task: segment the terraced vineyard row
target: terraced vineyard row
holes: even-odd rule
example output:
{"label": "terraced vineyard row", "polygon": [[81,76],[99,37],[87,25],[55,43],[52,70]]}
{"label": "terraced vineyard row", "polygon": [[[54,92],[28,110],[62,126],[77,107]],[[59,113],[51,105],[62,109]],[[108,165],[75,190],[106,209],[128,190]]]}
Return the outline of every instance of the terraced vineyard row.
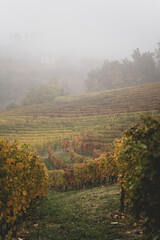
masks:
{"label": "terraced vineyard row", "polygon": [[36,148],[40,152],[47,151],[48,146],[55,147],[59,147],[62,143],[64,139],[68,140],[75,136],[84,135],[82,134],[96,132],[107,144],[111,144],[115,138],[121,137],[125,129],[134,124],[142,113],[150,111],[154,116],[160,108],[160,83],[154,83],[145,85],[110,91],[105,91],[103,92],[74,97],[63,97],[59,98],[54,102],[46,104],[41,104],[28,107],[19,108],[11,111],[0,112],[0,138],[5,138],[9,140],[18,139],[22,143],[27,143],[31,145],[31,148]]}
{"label": "terraced vineyard row", "polygon": [[130,87],[122,89],[113,90],[90,94],[72,97],[69,96],[57,98],[55,102],[52,102],[44,104],[34,105],[17,109],[18,110],[7,111],[1,114],[0,115],[15,116],[34,116],[35,118],[38,116],[47,116],[52,118],[57,117],[74,117],[74,116],[78,117],[87,116],[104,115],[118,113],[138,112],[142,111],[155,110],[160,109],[160,83],[152,83],[150,84],[142,85],[134,87]]}
{"label": "terraced vineyard row", "polygon": [[57,146],[61,145],[64,139],[69,139],[73,136],[82,135],[86,132],[93,132],[97,131],[102,134],[106,141],[107,142],[112,142],[115,137],[121,137],[124,130],[135,122],[139,117],[141,113],[133,113],[131,114],[119,114],[98,116],[88,117],[84,117],[76,118],[78,117],[70,118],[56,118],[38,117],[37,120],[33,120],[33,118],[26,116],[22,116],[18,118],[13,116],[4,116],[0,118],[0,134],[1,138],[6,138],[10,140],[17,139],[22,143],[26,143],[30,144],[33,148],[37,148],[38,151],[45,151],[48,146]]}

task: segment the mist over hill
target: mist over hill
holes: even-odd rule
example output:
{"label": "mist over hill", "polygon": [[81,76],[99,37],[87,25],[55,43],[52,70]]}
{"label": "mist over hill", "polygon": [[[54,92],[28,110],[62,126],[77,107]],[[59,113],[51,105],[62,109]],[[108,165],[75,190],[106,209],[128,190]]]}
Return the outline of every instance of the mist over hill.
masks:
{"label": "mist over hill", "polygon": [[160,64],[159,44],[157,48],[157,43],[160,39],[159,30],[159,14],[160,2],[157,0],[149,0],[133,1],[123,0],[119,2],[116,0],[104,0],[100,1],[96,0],[87,0],[77,1],[71,0],[67,1],[33,0],[24,1],[16,0],[12,1],[6,0],[0,2],[0,109],[4,109],[9,104],[13,106],[20,103],[25,96],[33,89],[37,91],[41,84],[47,84],[51,81],[57,81],[66,94],[80,94],[89,91],[97,91],[107,89],[112,89],[151,82],[159,81],[159,72],[158,67]]}
{"label": "mist over hill", "polygon": [[33,89],[39,88],[41,84],[48,84],[53,81],[57,81],[66,94],[76,94],[85,93],[86,91],[85,79],[86,79],[87,72],[99,65],[100,61],[86,58],[82,59],[78,59],[73,57],[59,58],[55,58],[52,56],[45,55],[40,57],[16,59],[12,58],[5,59],[1,57],[0,64],[0,109],[4,109],[7,105],[14,102],[18,103]]}
{"label": "mist over hill", "polygon": [[[17,59],[13,56],[6,58],[0,54],[1,58],[0,63],[0,109],[15,107],[21,105],[27,104],[27,102],[31,105],[37,103],[47,102],[54,98],[57,87],[56,83],[54,91],[49,90],[51,81],[57,83],[62,91],[60,95],[72,95],[95,91],[120,88],[125,87],[160,81],[160,46],[158,43],[158,46],[154,53],[148,52],[141,53],[139,49],[134,50],[130,59],[126,58],[120,61],[118,60],[114,61],[106,60],[104,62],[97,59],[81,58],[73,56],[60,58],[49,55],[29,57],[20,55],[22,57]],[[40,87],[42,90],[44,85],[50,93],[40,92]],[[49,94],[51,97],[44,97],[45,94]],[[35,97],[31,96],[35,93]],[[52,83],[52,90],[54,87]],[[41,93],[43,96],[40,98]]]}

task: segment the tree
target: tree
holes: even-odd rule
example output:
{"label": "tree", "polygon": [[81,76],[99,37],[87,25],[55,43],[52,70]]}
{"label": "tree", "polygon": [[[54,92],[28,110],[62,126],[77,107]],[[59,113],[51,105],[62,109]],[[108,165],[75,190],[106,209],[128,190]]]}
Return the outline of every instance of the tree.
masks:
{"label": "tree", "polygon": [[64,90],[60,87],[58,82],[56,81],[50,81],[49,83],[41,84],[36,88],[32,88],[28,93],[24,99],[23,98],[22,105],[27,105],[38,104],[52,101],[56,98],[54,97],[63,96],[64,94]]}
{"label": "tree", "polygon": [[152,82],[159,81],[160,79],[160,72],[157,67],[154,60],[153,55],[153,53],[147,52],[141,53],[139,49],[137,47],[137,49],[133,51],[132,57],[132,61],[125,59],[120,62],[121,61],[105,61],[101,67],[93,70],[88,73],[88,77],[86,81],[86,83],[88,91],[100,91],[104,90],[120,88],[124,87],[133,86],[138,84],[142,84]]}
{"label": "tree", "polygon": [[155,55],[156,63],[159,69],[160,69],[160,42],[158,42],[158,47],[155,52]]}

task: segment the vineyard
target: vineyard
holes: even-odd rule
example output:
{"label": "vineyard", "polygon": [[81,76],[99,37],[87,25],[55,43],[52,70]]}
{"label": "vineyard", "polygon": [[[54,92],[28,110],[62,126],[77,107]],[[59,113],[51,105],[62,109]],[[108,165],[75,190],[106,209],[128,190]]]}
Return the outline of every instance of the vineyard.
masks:
{"label": "vineyard", "polygon": [[129,127],[134,124],[142,113],[149,112],[155,116],[156,111],[160,109],[160,83],[153,83],[150,84],[127,88],[107,91],[78,96],[73,96],[59,97],[53,102],[43,104],[33,105],[29,107],[25,107],[3,112],[0,113],[0,137],[11,140],[18,139],[22,143],[29,143],[32,149],[36,148],[39,153],[46,152],[49,145],[55,149],[61,147],[63,140],[71,140],[73,136],[82,136],[86,133],[96,133],[96,137],[101,138],[108,145],[112,144],[113,140],[122,136],[122,133]]}
{"label": "vineyard", "polygon": [[[122,187],[122,182],[127,184],[120,189],[128,192],[128,180],[132,172],[122,178],[123,174],[128,172],[125,169],[128,156],[132,159],[128,168],[132,169],[133,156],[133,152],[125,154],[126,160],[123,156],[123,140],[118,144],[114,139],[121,138],[126,130],[130,128],[129,143],[129,147],[134,146],[133,150],[137,152],[137,148],[132,141],[132,134],[139,145],[140,135],[136,135],[138,132],[146,134],[146,138],[142,138],[142,144],[140,144],[140,153],[146,154],[146,162],[150,158],[150,154],[155,148],[157,152],[153,157],[158,161],[159,153],[159,120],[154,120],[146,117],[139,126],[146,122],[148,131],[144,124],[143,132],[141,129],[134,127],[135,133],[130,127],[140,120],[140,116],[147,114],[154,117],[157,116],[160,109],[160,83],[155,83],[140,86],[85,95],[75,97],[71,96],[58,98],[53,102],[20,108],[13,110],[1,112],[0,117],[0,137],[7,140],[2,140],[1,145],[1,161],[0,170],[3,177],[0,184],[1,231],[4,236],[11,227],[13,236],[15,223],[19,217],[23,215],[37,197],[45,197],[47,193],[47,187],[49,183],[50,190],[56,190],[61,191],[83,189],[105,185],[109,185],[117,183],[118,178]],[[151,231],[159,232],[159,227],[155,226],[157,215],[153,217]],[[36,151],[30,152],[35,148],[41,156],[44,156],[44,162],[48,168],[48,171],[41,161]],[[121,195],[121,209],[125,209],[126,200],[129,195],[129,193],[124,201]],[[153,147],[149,149],[150,144],[146,148],[148,139],[154,143]],[[16,139],[22,144],[25,143],[21,148],[17,142],[11,141]],[[153,130],[153,134],[149,136],[151,128]],[[124,158],[121,165],[118,160]],[[128,201],[132,202],[132,196]],[[157,175],[157,167],[155,170]],[[139,210],[138,214],[142,212]]]}
{"label": "vineyard", "polygon": [[17,219],[25,214],[27,210],[33,203],[36,198],[45,197],[47,193],[48,184],[47,181],[47,176],[45,168],[38,155],[30,152],[27,145],[19,146],[16,141],[9,145],[6,141],[2,140],[0,142],[0,177],[0,239],[6,235],[11,228],[12,235],[16,229],[16,224]]}

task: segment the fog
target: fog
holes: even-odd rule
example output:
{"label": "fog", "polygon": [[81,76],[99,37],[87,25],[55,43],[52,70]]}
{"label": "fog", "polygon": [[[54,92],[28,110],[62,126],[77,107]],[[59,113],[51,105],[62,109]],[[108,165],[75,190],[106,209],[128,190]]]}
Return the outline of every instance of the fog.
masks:
{"label": "fog", "polygon": [[152,51],[156,48],[156,44],[160,39],[159,25],[160,19],[159,11],[160,7],[160,0],[66,0],[0,0],[0,43],[4,45],[11,45],[17,47],[17,52],[24,52],[31,55],[48,54],[56,56],[73,56],[106,59],[120,59],[129,56],[132,50],[138,47],[143,51]]}
{"label": "fog", "polygon": [[[111,79],[116,83],[113,87],[116,88],[122,80],[128,77],[134,70],[132,69],[136,63],[136,55],[134,60],[135,64],[129,63],[125,61],[124,65],[109,63],[104,65],[99,71],[95,71],[89,75],[92,70],[100,68],[105,60],[115,61],[127,58],[132,59],[131,55],[135,49],[140,48],[135,53],[139,55],[146,69],[151,69],[156,77],[151,77],[153,82],[160,78],[154,68],[154,64],[151,55],[140,55],[144,52],[154,52],[160,39],[160,33],[159,28],[160,16],[159,12],[160,6],[160,0],[0,0],[0,109],[3,109],[9,103],[20,101],[21,98],[26,95],[29,90],[38,86],[39,84],[57,81],[67,94],[80,94],[91,90],[102,90],[104,85],[106,89],[112,88],[112,83],[109,87]],[[140,75],[130,77],[134,81],[145,76]],[[133,65],[130,69],[123,72],[122,68],[128,68],[128,64]],[[133,82],[129,83],[127,78],[127,85],[124,82],[122,86],[128,86],[133,85]],[[117,70],[109,74],[111,67]],[[108,79],[104,84],[100,77],[104,79]],[[94,87],[89,85],[94,82]],[[141,72],[147,71],[141,68]],[[148,67],[147,62],[152,64]],[[118,74],[122,76],[120,80]],[[149,82],[148,77],[145,82]],[[138,83],[144,83],[142,80]],[[102,87],[98,88],[97,84]],[[105,75],[106,70],[108,75]],[[97,81],[101,81],[101,84]]]}

